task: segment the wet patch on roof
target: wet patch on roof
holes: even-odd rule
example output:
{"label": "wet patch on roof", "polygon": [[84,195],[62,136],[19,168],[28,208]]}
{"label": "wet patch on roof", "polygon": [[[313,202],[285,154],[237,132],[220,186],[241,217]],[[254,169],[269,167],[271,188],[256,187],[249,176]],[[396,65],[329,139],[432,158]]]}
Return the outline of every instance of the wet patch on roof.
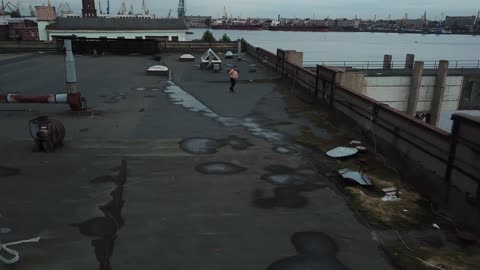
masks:
{"label": "wet patch on roof", "polygon": [[290,137],[275,130],[276,129],[267,128],[257,123],[255,119],[249,117],[241,119],[221,116],[210,109],[194,97],[172,82],[168,81],[164,91],[169,95],[170,100],[175,104],[183,106],[190,111],[200,113],[206,117],[212,118],[221,124],[228,127],[244,127],[254,136],[262,138],[273,143],[280,143],[288,141],[292,141]]}
{"label": "wet patch on roof", "polygon": [[[294,169],[287,166],[281,165],[269,165],[263,169],[271,173],[261,176],[261,179],[266,181],[274,185],[285,186],[301,186],[301,191],[310,191],[315,189],[317,177],[313,174],[316,174],[310,170],[308,174],[301,173],[307,169]],[[320,184],[319,187],[323,187]]]}
{"label": "wet patch on roof", "polygon": [[293,235],[291,240],[299,255],[293,256],[275,261],[266,270],[302,270],[306,269],[317,270],[348,270],[348,268],[339,261],[336,257],[338,250],[337,246],[333,239],[325,233],[319,232],[298,232]]}
{"label": "wet patch on roof", "polygon": [[270,173],[262,176],[261,179],[271,184],[276,186],[273,190],[273,196],[265,196],[266,192],[260,189],[254,190],[252,198],[253,205],[260,208],[270,209],[275,207],[288,208],[304,208],[309,202],[307,197],[303,196],[302,192],[310,192],[327,187],[325,184],[315,182],[317,179],[316,175],[299,173],[299,171],[303,171],[306,169],[293,169],[287,166],[281,165],[271,165],[263,168]]}
{"label": "wet patch on roof", "polygon": [[101,176],[90,181],[93,183],[101,183],[113,181],[117,187],[110,193],[111,199],[109,202],[98,207],[103,214],[103,216],[94,217],[80,223],[70,224],[72,226],[77,227],[80,233],[86,236],[96,238],[91,241],[91,244],[94,249],[95,256],[99,264],[99,269],[112,269],[110,263],[110,259],[113,255],[115,242],[118,236],[118,232],[125,224],[122,214],[122,210],[125,203],[124,196],[124,184],[126,183],[127,173],[127,164],[125,160],[123,160],[117,176]]}
{"label": "wet patch on roof", "polygon": [[217,140],[206,138],[190,138],[182,140],[179,144],[181,149],[184,151],[188,153],[195,154],[212,154],[216,153],[218,148],[223,147],[223,144],[217,141]]}
{"label": "wet patch on roof", "polygon": [[300,185],[304,184],[307,180],[305,176],[300,174],[294,173],[283,173],[279,174],[271,174],[262,176],[262,179],[272,184],[277,185]]}
{"label": "wet patch on roof", "polygon": [[254,145],[244,138],[240,138],[236,136],[229,136],[229,137],[225,139],[221,139],[220,141],[227,145],[231,146],[233,149],[238,150],[244,150]]}
{"label": "wet patch on roof", "polygon": [[3,166],[0,166],[0,177],[5,177],[14,176],[20,174],[20,170],[16,168]]}
{"label": "wet patch on roof", "polygon": [[181,149],[187,153],[196,154],[212,154],[217,153],[218,149],[226,146],[230,146],[235,150],[244,150],[254,145],[246,139],[235,136],[230,136],[223,139],[199,138],[189,138],[182,140],[179,144]]}
{"label": "wet patch on roof", "polygon": [[234,174],[242,172],[247,170],[247,168],[236,165],[232,163],[224,162],[206,162],[208,163],[203,163],[196,166],[195,169],[199,172],[204,174],[219,175],[223,175]]}
{"label": "wet patch on roof", "polygon": [[253,205],[259,208],[269,209],[277,207],[284,208],[301,208],[305,207],[308,203],[308,198],[302,196],[299,188],[292,186],[285,186],[283,187],[278,187],[273,190],[274,197],[270,197],[265,195],[265,191],[261,189],[254,190],[252,195],[253,199]]}
{"label": "wet patch on roof", "polygon": [[281,154],[295,154],[299,152],[293,146],[289,145],[277,145],[272,148],[272,150],[275,152]]}
{"label": "wet patch on roof", "polygon": [[127,97],[124,93],[121,93],[117,94],[108,98],[108,99],[104,101],[104,103],[109,104],[116,104],[122,101],[127,99]]}
{"label": "wet patch on roof", "polygon": [[291,241],[298,253],[305,255],[314,256],[334,256],[338,252],[338,248],[335,242],[329,236],[324,233],[318,232],[297,232],[292,236]]}

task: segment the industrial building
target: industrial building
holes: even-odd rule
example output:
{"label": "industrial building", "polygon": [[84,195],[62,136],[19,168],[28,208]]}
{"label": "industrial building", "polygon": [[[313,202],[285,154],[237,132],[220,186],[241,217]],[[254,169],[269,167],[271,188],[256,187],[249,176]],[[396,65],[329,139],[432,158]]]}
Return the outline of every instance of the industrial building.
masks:
{"label": "industrial building", "polygon": [[210,25],[212,21],[212,17],[210,16],[187,16],[186,18],[187,26],[191,28],[208,28]]}
{"label": "industrial building", "polygon": [[446,16],[445,21],[443,22],[445,27],[451,30],[466,31],[467,31],[471,32],[476,24],[479,23],[476,16]]}
{"label": "industrial building", "polygon": [[174,41],[186,41],[186,36],[187,28],[183,22],[175,19],[153,19],[107,18],[90,17],[86,18],[62,18],[58,17],[54,23],[47,26],[46,30],[48,36],[48,40],[52,40],[56,37],[75,36],[79,38],[138,39],[154,39]]}
{"label": "industrial building", "polygon": [[74,36],[80,38],[96,38],[119,39],[151,39],[175,41],[186,41],[186,36],[187,28],[184,21],[176,19],[156,19],[154,15],[150,14],[144,3],[142,5],[143,13],[135,15],[131,12],[127,12],[125,2],[122,3],[121,11],[117,15],[105,14],[97,14],[94,0],[82,0],[82,14],[74,14],[70,12],[61,11],[61,16],[57,17],[55,7],[49,6],[37,6],[36,10],[38,21],[38,34],[37,38],[44,41],[56,39],[54,37],[69,37]]}
{"label": "industrial building", "polygon": [[28,41],[32,41],[39,40],[38,33],[37,25],[37,21],[35,17],[29,17],[13,18],[9,15],[0,15],[0,40],[7,40]]}

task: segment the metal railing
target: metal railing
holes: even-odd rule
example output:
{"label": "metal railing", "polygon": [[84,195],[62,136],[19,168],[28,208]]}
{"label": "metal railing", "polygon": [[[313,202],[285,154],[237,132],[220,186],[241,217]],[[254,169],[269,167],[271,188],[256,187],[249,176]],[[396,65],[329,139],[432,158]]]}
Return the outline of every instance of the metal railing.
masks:
{"label": "metal railing", "polygon": [[[321,61],[309,60],[304,62],[304,67],[309,68],[317,66],[315,65],[320,65],[334,67],[343,67],[349,69],[384,69],[384,61]],[[480,60],[449,60],[449,69],[480,69]],[[428,60],[430,61],[424,61],[424,69],[437,69],[439,65],[440,61]],[[405,69],[405,61],[391,61],[391,69]]]}

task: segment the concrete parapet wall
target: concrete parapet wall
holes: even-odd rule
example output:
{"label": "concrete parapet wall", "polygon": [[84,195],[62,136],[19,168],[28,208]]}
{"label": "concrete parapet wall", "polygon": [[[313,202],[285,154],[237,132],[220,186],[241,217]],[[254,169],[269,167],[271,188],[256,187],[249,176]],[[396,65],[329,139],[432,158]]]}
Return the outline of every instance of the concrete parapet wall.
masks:
{"label": "concrete parapet wall", "polygon": [[[276,54],[266,54],[263,49],[257,48],[245,43],[248,53],[262,60],[282,74],[282,78],[289,80],[314,98],[324,100],[332,107],[354,121],[364,131],[368,139],[386,155],[390,157],[403,167],[404,176],[417,186],[421,192],[435,202],[450,210],[453,216],[472,229],[480,233],[480,190],[479,185],[480,165],[480,121],[466,120],[454,117],[454,121],[457,125],[456,132],[449,133],[422,121],[395,108],[362,94],[362,90],[357,89],[353,90],[339,84],[342,79],[341,71],[323,66],[317,66],[316,72],[310,71],[289,62],[285,57],[285,51],[279,49]],[[446,103],[453,96],[456,104],[460,90],[462,77],[452,77],[447,81],[446,94]],[[420,101],[432,95],[435,78],[426,77],[421,83],[425,85],[420,94]],[[410,82],[410,78],[399,78],[398,85],[404,88],[406,94],[396,94],[405,99],[405,110],[407,105]]]}
{"label": "concrete parapet wall", "polygon": [[[401,111],[407,111],[408,100],[410,92],[411,80],[411,76],[374,76],[365,78],[364,88],[360,92],[382,103],[388,104],[391,107]],[[453,111],[458,109],[458,105],[463,83],[463,76],[449,76],[446,82],[442,105],[442,110],[447,111]],[[431,107],[435,83],[435,76],[423,76],[421,80],[421,85],[419,91],[418,102],[416,112],[430,112],[432,108]]]}
{"label": "concrete parapet wall", "polygon": [[[174,42],[171,41],[165,42],[158,41],[158,49],[161,51],[188,52],[195,51],[199,51],[203,52],[211,48],[215,51],[219,51],[223,52],[228,51],[236,52],[237,48],[237,42],[182,42],[184,41]],[[55,42],[44,42],[40,41],[36,42],[27,42],[23,41],[19,42],[13,41],[0,42],[0,53],[19,52],[35,52],[39,51],[54,52],[63,49]],[[131,41],[138,43],[145,42],[143,43],[151,42],[151,40],[137,40],[132,39],[128,40],[120,40],[119,42]],[[115,39],[110,41],[115,43]]]}
{"label": "concrete parapet wall", "polygon": [[[479,229],[480,225],[480,215],[478,215],[480,204],[480,167],[480,140],[478,139],[480,135],[480,117],[476,117],[463,114],[454,114],[452,118],[454,122],[452,130],[452,145],[449,158],[447,176],[450,187],[448,195],[449,207],[452,211],[458,211],[457,216],[462,223],[475,224]],[[472,215],[471,212],[476,212],[476,215]],[[463,208],[462,212],[457,210]]]}
{"label": "concrete parapet wall", "polygon": [[55,42],[43,42],[39,41],[33,42],[27,42],[23,41],[19,42],[15,41],[3,41],[1,42],[0,43],[0,53],[19,52],[26,52],[49,51],[55,51],[57,50],[57,46]]}

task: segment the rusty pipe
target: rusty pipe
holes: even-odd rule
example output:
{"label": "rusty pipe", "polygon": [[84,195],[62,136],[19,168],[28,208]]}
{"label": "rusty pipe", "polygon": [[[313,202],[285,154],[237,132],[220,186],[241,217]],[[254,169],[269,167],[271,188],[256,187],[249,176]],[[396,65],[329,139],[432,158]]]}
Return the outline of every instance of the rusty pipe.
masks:
{"label": "rusty pipe", "polygon": [[0,102],[5,103],[62,103],[67,104],[67,94],[53,94],[42,96],[29,96],[18,94],[7,94],[5,95],[0,95]]}
{"label": "rusty pipe", "polygon": [[73,93],[71,94],[51,94],[43,96],[30,96],[18,94],[8,94],[4,95],[0,94],[0,103],[47,103],[68,104],[73,111],[77,111],[85,109],[86,99],[79,94],[81,93]]}

